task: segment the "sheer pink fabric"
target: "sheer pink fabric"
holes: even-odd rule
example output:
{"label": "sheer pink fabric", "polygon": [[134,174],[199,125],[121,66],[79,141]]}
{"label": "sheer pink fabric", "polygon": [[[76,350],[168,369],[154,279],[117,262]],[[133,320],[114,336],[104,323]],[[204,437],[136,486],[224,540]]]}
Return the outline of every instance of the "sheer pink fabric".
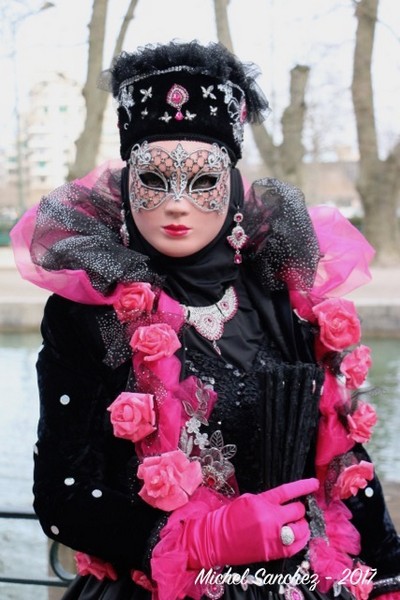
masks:
{"label": "sheer pink fabric", "polygon": [[301,317],[308,320],[315,321],[311,308],[326,298],[340,297],[369,282],[371,278],[369,267],[375,252],[373,248],[361,233],[336,208],[328,206],[318,206],[308,209],[318,238],[321,254],[313,289],[309,292],[303,292],[295,290],[290,291],[290,295],[293,306]]}

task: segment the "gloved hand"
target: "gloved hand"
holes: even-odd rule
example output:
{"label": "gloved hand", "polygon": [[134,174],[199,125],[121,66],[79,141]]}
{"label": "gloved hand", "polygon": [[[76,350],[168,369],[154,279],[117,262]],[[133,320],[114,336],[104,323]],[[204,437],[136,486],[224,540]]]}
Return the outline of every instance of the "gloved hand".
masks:
{"label": "gloved hand", "polygon": [[[285,503],[299,497],[315,492],[319,486],[318,480],[311,478],[288,483],[259,494],[243,494],[229,504],[196,519],[190,519],[184,523],[182,542],[188,553],[188,567],[192,569],[211,568],[222,565],[240,565],[289,557],[300,551],[306,544],[310,536],[309,527],[305,519],[305,505],[299,501]],[[281,539],[281,530],[284,525],[291,525],[295,538],[291,545],[284,545]]]}

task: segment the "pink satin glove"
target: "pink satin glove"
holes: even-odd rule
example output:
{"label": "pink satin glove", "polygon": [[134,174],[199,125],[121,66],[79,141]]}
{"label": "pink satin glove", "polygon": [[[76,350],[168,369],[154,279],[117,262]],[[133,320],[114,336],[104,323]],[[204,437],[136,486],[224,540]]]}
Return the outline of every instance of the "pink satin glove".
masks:
{"label": "pink satin glove", "polygon": [[[193,569],[210,568],[223,565],[240,565],[289,557],[300,551],[306,544],[310,536],[309,527],[305,519],[305,506],[301,501],[289,502],[299,497],[315,492],[319,486],[318,479],[305,479],[280,486],[259,494],[243,494],[228,504],[197,519],[191,519],[184,523],[183,544],[189,555],[188,568]],[[281,538],[282,527],[289,524],[294,534],[294,541],[288,545],[284,545]]]}

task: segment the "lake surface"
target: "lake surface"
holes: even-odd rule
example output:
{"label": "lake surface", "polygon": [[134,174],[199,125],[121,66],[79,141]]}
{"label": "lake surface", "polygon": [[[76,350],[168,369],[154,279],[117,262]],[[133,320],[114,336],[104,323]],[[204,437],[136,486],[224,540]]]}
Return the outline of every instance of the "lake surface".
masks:
{"label": "lake surface", "polygon": [[[35,364],[41,341],[37,334],[0,334],[0,507],[24,510],[32,506],[32,448],[36,440],[36,424],[38,417],[38,396],[36,386]],[[373,354],[373,366],[370,372],[368,387],[376,388],[368,399],[377,408],[379,419],[373,438],[367,448],[374,460],[377,472],[382,479],[400,482],[400,342],[396,340],[363,339],[363,343],[371,346]],[[0,572],[6,576],[45,577],[47,573],[47,543],[36,522],[0,520]],[[30,586],[15,586],[0,584],[0,599],[8,600],[47,600],[49,594],[45,588],[34,588]]]}

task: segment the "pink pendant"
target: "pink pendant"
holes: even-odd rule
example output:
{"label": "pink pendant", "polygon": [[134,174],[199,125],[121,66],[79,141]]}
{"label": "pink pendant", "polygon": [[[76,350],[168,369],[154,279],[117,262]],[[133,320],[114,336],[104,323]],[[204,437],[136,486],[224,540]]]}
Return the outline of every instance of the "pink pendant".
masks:
{"label": "pink pendant", "polygon": [[184,119],[184,117],[181,111],[182,105],[189,101],[189,94],[187,90],[182,86],[178,84],[174,84],[170,89],[167,94],[166,100],[169,105],[177,109],[177,112],[175,116],[175,120],[180,121]]}
{"label": "pink pendant", "polygon": [[248,237],[245,233],[244,229],[238,224],[233,228],[231,235],[227,236],[227,240],[231,247],[232,247],[236,250],[241,250],[247,241]]}

